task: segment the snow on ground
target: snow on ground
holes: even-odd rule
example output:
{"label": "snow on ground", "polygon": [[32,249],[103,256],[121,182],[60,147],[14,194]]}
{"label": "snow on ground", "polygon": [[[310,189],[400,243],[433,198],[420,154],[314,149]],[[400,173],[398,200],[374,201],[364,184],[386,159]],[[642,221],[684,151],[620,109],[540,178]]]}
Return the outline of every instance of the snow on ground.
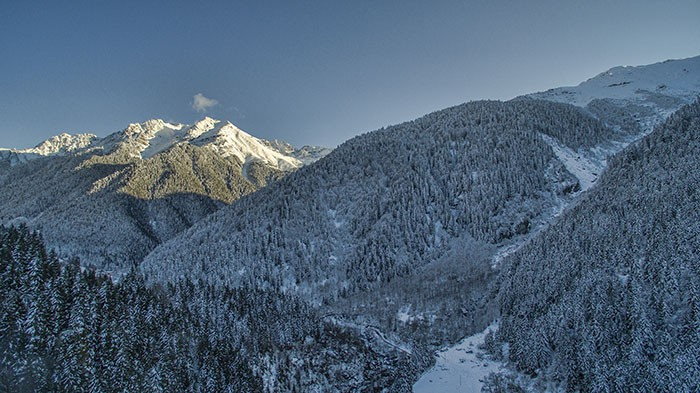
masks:
{"label": "snow on ground", "polygon": [[[603,146],[599,146],[592,149],[577,152],[560,143],[556,139],[544,134],[540,134],[541,138],[552,148],[559,161],[578,179],[582,191],[590,189],[595,183],[607,164],[606,158],[623,148],[626,144],[622,142],[610,142]],[[527,235],[517,237],[510,242],[499,247],[491,258],[491,267],[496,270],[504,259],[517,251],[526,244],[551,222],[555,218],[561,215],[572,202],[570,198],[559,196],[553,199],[554,203],[550,210],[531,223],[535,224]]]}
{"label": "snow on ground", "polygon": [[216,150],[222,157],[235,156],[242,162],[258,161],[282,170],[293,170],[302,166],[302,162],[293,157],[285,155],[273,148],[268,146],[261,140],[251,135],[240,129],[228,121],[220,122],[216,126],[200,135],[190,143],[200,146],[204,146]]}
{"label": "snow on ground", "polygon": [[615,67],[592,78],[574,87],[561,87],[538,93],[530,94],[530,97],[568,103],[583,107],[596,98],[605,98],[641,101],[654,94],[661,94],[681,98],[689,102],[694,100],[700,88],[700,55],[692,58],[677,60],[671,60],[648,65],[632,67]]}
{"label": "snow on ground", "polygon": [[526,240],[522,240],[524,241],[515,242],[506,246],[499,248],[497,252],[493,255],[492,260],[491,267],[494,269],[498,268],[501,263],[504,259],[518,250],[526,243]]}
{"label": "snow on ground", "polygon": [[248,170],[250,163],[249,161],[243,163],[241,171],[242,176],[247,180],[253,183],[254,183],[254,180],[253,180],[249,177]]}
{"label": "snow on ground", "polygon": [[483,385],[483,381],[490,373],[499,371],[503,365],[498,361],[488,360],[484,352],[477,347],[483,343],[485,335],[489,330],[495,330],[498,326],[494,323],[482,332],[465,338],[454,346],[444,349],[437,353],[437,360],[435,365],[422,376],[413,386],[414,393],[449,393],[453,392],[466,393],[480,393]]}
{"label": "snow on ground", "polygon": [[379,328],[375,326],[367,325],[362,330],[364,336],[372,335],[376,338],[380,340],[385,344],[393,348],[406,354],[411,355],[412,353],[412,348],[401,342],[392,340],[385,335]]}
{"label": "snow on ground", "polygon": [[[49,138],[33,148],[23,149],[0,148],[0,160],[9,161],[10,165],[20,164],[44,156],[59,154],[67,154],[94,148],[110,153],[124,146],[132,157],[146,159],[150,158],[179,144],[190,144],[211,149],[219,153],[222,157],[235,156],[243,163],[261,162],[284,171],[293,170],[316,161],[332,151],[328,148],[309,146],[296,150],[288,144],[278,141],[271,142],[259,139],[243,131],[228,121],[221,121],[206,117],[191,126],[166,122],[160,119],[153,119],[140,123],[130,123],[125,130],[111,134],[104,138],[99,138],[93,134],[80,134],[72,135],[65,133]],[[293,153],[285,153],[274,147],[287,145]]]}
{"label": "snow on ground", "polygon": [[598,178],[601,173],[606,166],[606,162],[604,158],[597,157],[585,151],[579,152],[573,150],[562,144],[554,138],[541,134],[542,139],[551,146],[555,154],[564,165],[568,171],[578,178],[580,186],[583,191],[590,189]]}
{"label": "snow on ground", "polygon": [[507,243],[496,250],[491,259],[491,267],[494,269],[498,269],[503,260],[520,249],[532,239],[535,237],[554,220],[554,219],[562,214],[572,202],[571,200],[560,196],[554,199],[554,204],[549,211],[541,216],[535,221],[533,221],[533,229],[527,234],[523,236],[515,238],[511,243]]}
{"label": "snow on ground", "polygon": [[411,315],[406,311],[401,311],[401,310],[397,312],[396,317],[397,320],[405,324],[406,323],[411,319]]}
{"label": "snow on ground", "polygon": [[418,321],[424,321],[425,319],[422,313],[411,313],[411,304],[402,306],[397,312],[396,315],[396,320],[404,324],[411,322]]}
{"label": "snow on ground", "polygon": [[162,127],[154,133],[153,137],[149,140],[148,144],[141,153],[142,158],[146,159],[168,149],[181,140],[184,135],[184,127],[180,124],[175,125],[164,122]]}

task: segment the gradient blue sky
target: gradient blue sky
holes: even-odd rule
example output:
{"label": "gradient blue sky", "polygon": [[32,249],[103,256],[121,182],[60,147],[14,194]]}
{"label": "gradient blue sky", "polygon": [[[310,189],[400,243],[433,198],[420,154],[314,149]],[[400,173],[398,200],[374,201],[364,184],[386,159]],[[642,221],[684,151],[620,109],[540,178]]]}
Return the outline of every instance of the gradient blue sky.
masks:
{"label": "gradient blue sky", "polygon": [[0,1],[0,147],[29,147],[58,132],[92,132],[102,136],[123,129],[128,123],[156,118],[189,124],[204,115],[192,109],[193,96],[198,93],[218,101],[205,115],[229,120],[258,137],[284,139],[296,145],[315,144],[334,146],[357,134],[410,119],[438,109],[477,99],[508,99],[521,94],[564,85],[574,85],[613,66],[645,64],[667,59],[700,56],[700,1],[496,1],[168,1]]}

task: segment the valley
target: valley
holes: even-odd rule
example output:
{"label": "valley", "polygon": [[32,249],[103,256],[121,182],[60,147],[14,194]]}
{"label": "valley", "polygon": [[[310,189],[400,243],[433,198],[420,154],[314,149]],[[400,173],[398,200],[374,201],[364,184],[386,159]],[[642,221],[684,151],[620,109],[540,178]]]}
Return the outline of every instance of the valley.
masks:
{"label": "valley", "polygon": [[[118,381],[113,390],[145,390],[153,386],[179,390],[223,391],[240,382],[251,391],[459,391],[462,375],[474,391],[506,389],[583,391],[654,390],[692,391],[700,379],[697,360],[700,302],[696,299],[698,278],[697,171],[699,124],[700,56],[642,66],[612,68],[574,87],[561,87],[504,101],[473,101],[430,113],[420,118],[359,135],[333,149],[311,146],[297,149],[282,141],[257,139],[229,122],[206,117],[190,126],[149,119],[102,138],[92,134],[58,135],[30,149],[0,149],[0,274],[3,304],[0,327],[4,340],[2,377],[8,390],[35,386],[78,388],[90,383],[75,362],[87,363],[101,390],[110,391],[106,381]],[[143,342],[132,342],[118,325],[127,321]],[[123,357],[148,369],[148,377],[124,366]],[[73,347],[89,341],[101,348],[95,353]],[[74,368],[54,369],[57,357]]]}

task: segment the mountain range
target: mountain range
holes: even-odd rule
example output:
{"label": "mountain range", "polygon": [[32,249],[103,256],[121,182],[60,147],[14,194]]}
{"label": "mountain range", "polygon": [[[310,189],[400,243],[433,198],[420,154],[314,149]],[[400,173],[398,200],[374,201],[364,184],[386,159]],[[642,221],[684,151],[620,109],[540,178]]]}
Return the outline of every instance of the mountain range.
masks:
{"label": "mountain range", "polygon": [[0,206],[0,216],[3,223],[25,223],[34,228],[40,228],[47,244],[64,257],[77,257],[106,270],[126,271],[141,260],[151,249],[221,207],[327,154],[331,149],[306,146],[298,150],[283,142],[259,140],[228,122],[205,118],[191,126],[155,120],[131,124],[123,130],[101,138],[91,134],[61,135],[49,139],[30,149],[0,149],[0,192],[5,202]]}
{"label": "mountain range", "polygon": [[[64,259],[74,257],[116,278],[129,269],[166,304],[183,305],[204,322],[229,332],[248,332],[226,316],[219,299],[233,294],[248,299],[248,290],[262,291],[261,303],[249,299],[251,310],[291,310],[285,326],[277,325],[253,311],[237,311],[246,322],[272,323],[273,348],[261,350],[242,342],[251,369],[244,369],[246,385],[269,390],[406,391],[431,361],[430,353],[500,320],[499,331],[485,336],[490,354],[510,365],[486,383],[491,391],[560,389],[570,391],[694,391],[699,385],[697,356],[700,311],[696,285],[700,255],[698,244],[696,179],[700,64],[700,56],[635,67],[615,67],[573,87],[563,87],[502,101],[473,101],[351,138],[333,150],[315,147],[296,149],[284,142],[259,140],[227,122],[206,118],[190,126],[153,119],[105,137],[60,134],[28,150],[0,149],[0,222],[39,230],[46,244]],[[328,346],[312,365],[301,359],[321,342]],[[286,329],[302,325],[307,337],[288,341]],[[350,369],[347,348],[363,349]],[[197,304],[193,281],[209,297]],[[182,329],[171,324],[156,334],[168,336]],[[318,371],[319,363],[335,370],[333,377]],[[166,366],[161,359],[143,358],[139,361]],[[8,258],[19,261],[24,254],[6,252]],[[141,283],[124,290],[142,292]]]}
{"label": "mountain range", "polygon": [[[434,294],[436,286],[448,291],[451,285],[437,285],[434,270],[449,269],[466,281],[465,271],[483,271],[485,261],[492,266],[536,235],[540,229],[578,199],[579,194],[593,186],[606,167],[608,158],[648,133],[665,118],[700,93],[700,57],[625,69],[618,78],[616,68],[566,91],[565,97],[585,95],[586,99],[571,101],[583,107],[561,103],[556,90],[520,97],[508,102],[474,102],[439,111],[419,119],[352,138],[320,161],[213,214],[152,251],[140,267],[151,277],[159,281],[184,274],[231,283],[264,283],[304,294],[313,302],[352,306],[331,307],[332,311],[364,315],[373,313],[388,326],[396,325],[395,316],[403,310],[411,310],[413,320],[438,318],[441,303],[433,300],[424,310],[416,305],[415,285],[398,285],[406,280],[422,282],[429,294],[451,303],[454,298]],[[670,87],[652,93],[642,90],[654,78]],[[391,301],[386,302],[381,289],[392,287]],[[472,308],[481,303],[464,294]],[[426,275],[433,280],[415,280]]]}

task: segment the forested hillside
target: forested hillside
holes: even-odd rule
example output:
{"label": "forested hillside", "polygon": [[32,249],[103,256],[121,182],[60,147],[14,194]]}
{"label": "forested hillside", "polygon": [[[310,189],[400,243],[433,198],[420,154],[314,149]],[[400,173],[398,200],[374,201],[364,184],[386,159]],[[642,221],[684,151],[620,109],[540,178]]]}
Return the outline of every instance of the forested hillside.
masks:
{"label": "forested hillside", "polygon": [[359,330],[328,325],[305,303],[292,296],[260,289],[219,287],[183,280],[163,286],[148,287],[138,274],[129,274],[116,284],[109,278],[81,268],[77,261],[61,265],[53,252],[46,251],[39,235],[24,228],[0,228],[0,390],[16,392],[51,391],[155,392],[198,391],[215,392],[298,391],[375,391],[379,387],[408,392],[417,366],[405,355],[389,348],[382,351],[369,344]]}
{"label": "forested hillside", "polygon": [[310,295],[313,300],[332,299],[383,285],[399,277],[406,276],[444,255],[456,237],[472,237],[479,245],[501,244],[528,233],[538,221],[550,215],[578,188],[577,181],[556,157],[541,135],[554,137],[572,148],[589,147],[613,137],[612,131],[574,106],[533,100],[506,102],[474,102],[439,111],[416,120],[353,138],[319,161],[214,214],[151,253],[144,262],[143,269],[152,279],[167,280],[184,274],[219,283],[261,285],[290,289]]}
{"label": "forested hillside", "polygon": [[496,339],[508,345],[507,357],[520,371],[560,382],[566,391],[694,392],[700,389],[700,240],[700,197],[698,193],[700,148],[700,101],[682,109],[651,134],[613,159],[600,185],[584,197],[580,203],[534,240],[504,262],[501,277],[500,295],[501,323]]}
{"label": "forested hillside", "polygon": [[692,103],[700,92],[700,56],[690,58],[665,61],[642,66],[620,66],[612,68],[575,86],[561,87],[527,95],[533,98],[573,104],[585,108],[597,117],[612,127],[632,136],[650,132],[654,126],[664,121],[666,117],[677,110],[683,105]]}
{"label": "forested hillside", "polygon": [[298,150],[285,143],[284,153],[269,142],[255,138],[229,123],[206,118],[190,126],[172,124],[157,120],[131,124],[124,130],[100,139],[92,135],[58,135],[29,150],[2,150],[5,164],[0,170],[0,223],[25,223],[35,229],[40,229],[48,244],[64,257],[79,257],[104,270],[125,272],[142,260],[149,251],[219,208],[284,176],[284,169],[293,169],[303,164],[291,155],[300,154],[309,163],[328,152],[320,148],[308,147]]}
{"label": "forested hillside", "polygon": [[263,166],[250,165],[249,178],[244,178],[241,172],[241,163],[234,158],[222,158],[212,152],[193,146],[178,147],[145,160],[116,155],[86,155],[40,158],[12,168],[0,178],[0,194],[4,200],[0,207],[0,218],[4,223],[23,222],[34,228],[40,228],[48,243],[64,256],[77,256],[106,270],[127,271],[153,248],[224,205],[265,185],[269,179],[280,177],[282,172]]}
{"label": "forested hillside", "polygon": [[486,340],[489,350],[518,370],[491,376],[485,388],[495,391],[529,381],[568,391],[698,391],[700,342],[698,173],[700,102],[685,108],[649,136],[612,158],[697,94],[699,57],[641,67],[614,68],[575,87],[554,89],[505,102],[477,100],[349,139],[334,151],[313,146],[296,149],[284,142],[260,140],[229,123],[207,117],[191,126],[150,119],[105,137],[61,134],[30,149],[0,149],[0,225],[0,264],[0,391],[406,391],[432,360],[430,351],[482,330],[501,313],[500,330]]}

